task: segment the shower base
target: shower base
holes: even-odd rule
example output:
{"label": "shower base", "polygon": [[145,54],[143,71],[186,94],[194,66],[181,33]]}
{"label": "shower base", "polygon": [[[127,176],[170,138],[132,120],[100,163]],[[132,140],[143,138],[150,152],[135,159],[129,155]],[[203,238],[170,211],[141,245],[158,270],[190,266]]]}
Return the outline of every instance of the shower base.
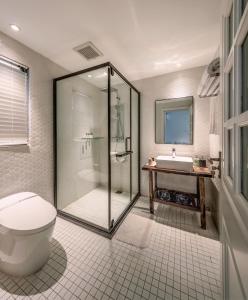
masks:
{"label": "shower base", "polygon": [[[65,207],[62,211],[79,218],[105,228],[108,228],[108,191],[103,188],[96,188],[84,196]],[[111,195],[111,218],[116,221],[118,218],[130,203],[130,194],[125,192],[120,193],[112,192]]]}

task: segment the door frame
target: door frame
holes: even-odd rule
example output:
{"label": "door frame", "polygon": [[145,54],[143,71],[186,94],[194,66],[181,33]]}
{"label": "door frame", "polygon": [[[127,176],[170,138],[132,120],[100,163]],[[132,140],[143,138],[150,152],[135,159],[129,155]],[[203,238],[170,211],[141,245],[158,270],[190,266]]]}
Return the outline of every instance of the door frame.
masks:
{"label": "door frame", "polygon": [[[248,33],[248,4],[242,13],[242,0],[224,0],[222,8],[222,25],[221,48],[221,66],[222,68],[221,95],[223,107],[222,113],[223,117],[222,130],[222,143],[224,158],[222,165],[223,173],[222,182],[223,192],[221,195],[221,223],[222,259],[223,295],[223,299],[229,299],[233,298],[233,294],[237,293],[239,299],[248,299],[248,288],[246,282],[248,282],[246,259],[248,259],[248,239],[247,235],[248,229],[247,219],[248,215],[248,200],[241,194],[241,181],[242,177],[241,168],[242,163],[241,158],[241,128],[248,125],[248,111],[241,113],[242,92],[241,88],[242,76],[241,47],[245,38]],[[229,98],[230,94],[230,81],[228,77],[230,72],[233,68],[233,79],[232,84],[233,88],[232,95],[233,103],[231,103],[234,113],[230,118],[228,108],[230,104]],[[231,30],[233,35],[231,47],[229,49],[229,15],[233,9],[233,21]],[[233,138],[230,145],[228,141],[228,130],[232,129],[233,134]],[[232,179],[229,175],[229,169],[230,163],[233,167],[234,171]],[[233,156],[230,156],[230,149],[232,150]]]}

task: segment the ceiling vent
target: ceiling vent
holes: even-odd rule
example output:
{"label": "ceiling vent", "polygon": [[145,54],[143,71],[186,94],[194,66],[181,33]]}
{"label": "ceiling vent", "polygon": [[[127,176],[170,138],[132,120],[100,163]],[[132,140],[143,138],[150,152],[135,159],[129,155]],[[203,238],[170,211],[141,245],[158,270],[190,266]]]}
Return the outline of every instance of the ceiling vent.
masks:
{"label": "ceiling vent", "polygon": [[103,55],[100,50],[97,49],[95,45],[91,42],[88,42],[74,48],[75,52],[76,51],[86,59],[89,60],[94,59],[98,57]]}

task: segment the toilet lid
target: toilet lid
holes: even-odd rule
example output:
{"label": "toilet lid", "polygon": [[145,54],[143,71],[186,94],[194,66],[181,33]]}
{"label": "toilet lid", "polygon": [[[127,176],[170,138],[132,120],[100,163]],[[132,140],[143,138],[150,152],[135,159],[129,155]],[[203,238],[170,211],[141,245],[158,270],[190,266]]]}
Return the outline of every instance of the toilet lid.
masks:
{"label": "toilet lid", "polygon": [[[41,231],[47,227],[53,222],[54,222],[57,214],[56,209],[49,203],[37,195],[29,193],[29,198],[20,199],[20,197],[15,197],[19,201],[14,201],[8,206],[0,210],[0,225],[10,230],[17,231],[21,234],[33,233],[37,231]],[[0,198],[0,203],[2,201]],[[21,193],[22,195],[25,193]]]}

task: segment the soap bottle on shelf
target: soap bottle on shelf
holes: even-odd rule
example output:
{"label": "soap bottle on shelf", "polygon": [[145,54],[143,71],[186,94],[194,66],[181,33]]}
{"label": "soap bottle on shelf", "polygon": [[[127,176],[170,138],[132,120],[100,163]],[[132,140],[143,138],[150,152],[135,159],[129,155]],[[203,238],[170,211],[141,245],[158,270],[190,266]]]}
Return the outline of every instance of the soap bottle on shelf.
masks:
{"label": "soap bottle on shelf", "polygon": [[152,156],[150,156],[148,160],[148,165],[151,166],[155,166],[156,164],[155,158]]}
{"label": "soap bottle on shelf", "polygon": [[193,160],[193,164],[195,167],[199,167],[199,157],[197,156],[195,156]]}
{"label": "soap bottle on shelf", "polygon": [[201,158],[199,160],[199,167],[206,168],[206,158],[205,160],[203,156],[201,156]]}

